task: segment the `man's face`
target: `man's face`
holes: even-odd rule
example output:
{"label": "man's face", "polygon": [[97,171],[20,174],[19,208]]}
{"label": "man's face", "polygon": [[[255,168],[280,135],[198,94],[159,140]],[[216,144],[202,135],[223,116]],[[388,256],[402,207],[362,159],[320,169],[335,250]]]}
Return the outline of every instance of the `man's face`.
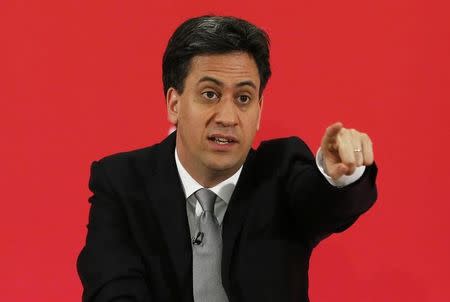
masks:
{"label": "man's face", "polygon": [[177,125],[177,134],[176,143],[178,155],[183,165],[191,175],[201,184],[205,186],[212,186],[234,174],[244,162],[259,126],[262,106],[262,101],[259,97],[260,81],[257,67],[253,58],[245,52],[234,52],[229,54],[211,55],[202,55],[192,58],[188,75],[185,80],[183,93],[179,94],[174,88],[170,88],[166,95],[169,121]]}

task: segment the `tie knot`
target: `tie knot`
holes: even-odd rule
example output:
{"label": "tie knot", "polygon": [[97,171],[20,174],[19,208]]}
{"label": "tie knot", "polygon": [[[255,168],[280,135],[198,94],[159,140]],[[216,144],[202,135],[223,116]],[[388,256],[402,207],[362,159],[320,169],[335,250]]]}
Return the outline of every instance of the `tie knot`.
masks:
{"label": "tie knot", "polygon": [[203,210],[203,211],[208,212],[208,211],[214,213],[214,207],[216,196],[216,194],[208,189],[204,188],[197,190],[194,194],[197,199],[201,205]]}

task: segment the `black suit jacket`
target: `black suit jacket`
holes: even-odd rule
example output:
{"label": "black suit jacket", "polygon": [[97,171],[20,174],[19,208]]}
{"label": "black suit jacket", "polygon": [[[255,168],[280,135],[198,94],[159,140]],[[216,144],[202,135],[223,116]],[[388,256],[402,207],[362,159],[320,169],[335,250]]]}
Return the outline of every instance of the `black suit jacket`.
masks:
{"label": "black suit jacket", "polygon": [[[308,301],[308,268],[311,252],[320,240],[334,232],[343,231],[374,203],[377,194],[375,185],[376,165],[369,166],[358,181],[344,188],[337,188],[330,185],[316,167],[314,157],[306,145],[299,139],[293,137],[263,142],[258,149],[249,152],[223,221],[223,240],[222,275],[223,285],[230,301]],[[82,301],[193,301],[191,240],[186,212],[186,202],[174,159],[175,133],[159,144],[142,149],[110,156],[92,164],[89,186],[94,195],[90,198],[91,204],[86,244],[79,256],[77,266],[84,289]]]}

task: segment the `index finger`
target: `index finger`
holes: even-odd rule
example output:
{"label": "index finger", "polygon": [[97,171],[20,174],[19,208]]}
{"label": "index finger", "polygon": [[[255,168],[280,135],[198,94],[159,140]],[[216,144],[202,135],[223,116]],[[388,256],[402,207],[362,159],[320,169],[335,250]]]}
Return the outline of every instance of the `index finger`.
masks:
{"label": "index finger", "polygon": [[326,138],[330,139],[334,139],[339,132],[343,127],[343,125],[341,122],[337,122],[327,127],[325,134]]}

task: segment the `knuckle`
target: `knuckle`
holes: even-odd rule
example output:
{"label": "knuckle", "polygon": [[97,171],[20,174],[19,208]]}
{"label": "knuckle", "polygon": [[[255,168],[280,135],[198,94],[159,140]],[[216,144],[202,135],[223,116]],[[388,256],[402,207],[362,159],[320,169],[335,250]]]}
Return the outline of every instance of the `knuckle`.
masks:
{"label": "knuckle", "polygon": [[354,166],[355,166],[356,163],[355,160],[350,159],[346,159],[341,162],[343,163],[350,168]]}
{"label": "knuckle", "polygon": [[373,163],[373,159],[368,159],[364,161],[364,165],[369,166],[367,165],[372,165]]}

